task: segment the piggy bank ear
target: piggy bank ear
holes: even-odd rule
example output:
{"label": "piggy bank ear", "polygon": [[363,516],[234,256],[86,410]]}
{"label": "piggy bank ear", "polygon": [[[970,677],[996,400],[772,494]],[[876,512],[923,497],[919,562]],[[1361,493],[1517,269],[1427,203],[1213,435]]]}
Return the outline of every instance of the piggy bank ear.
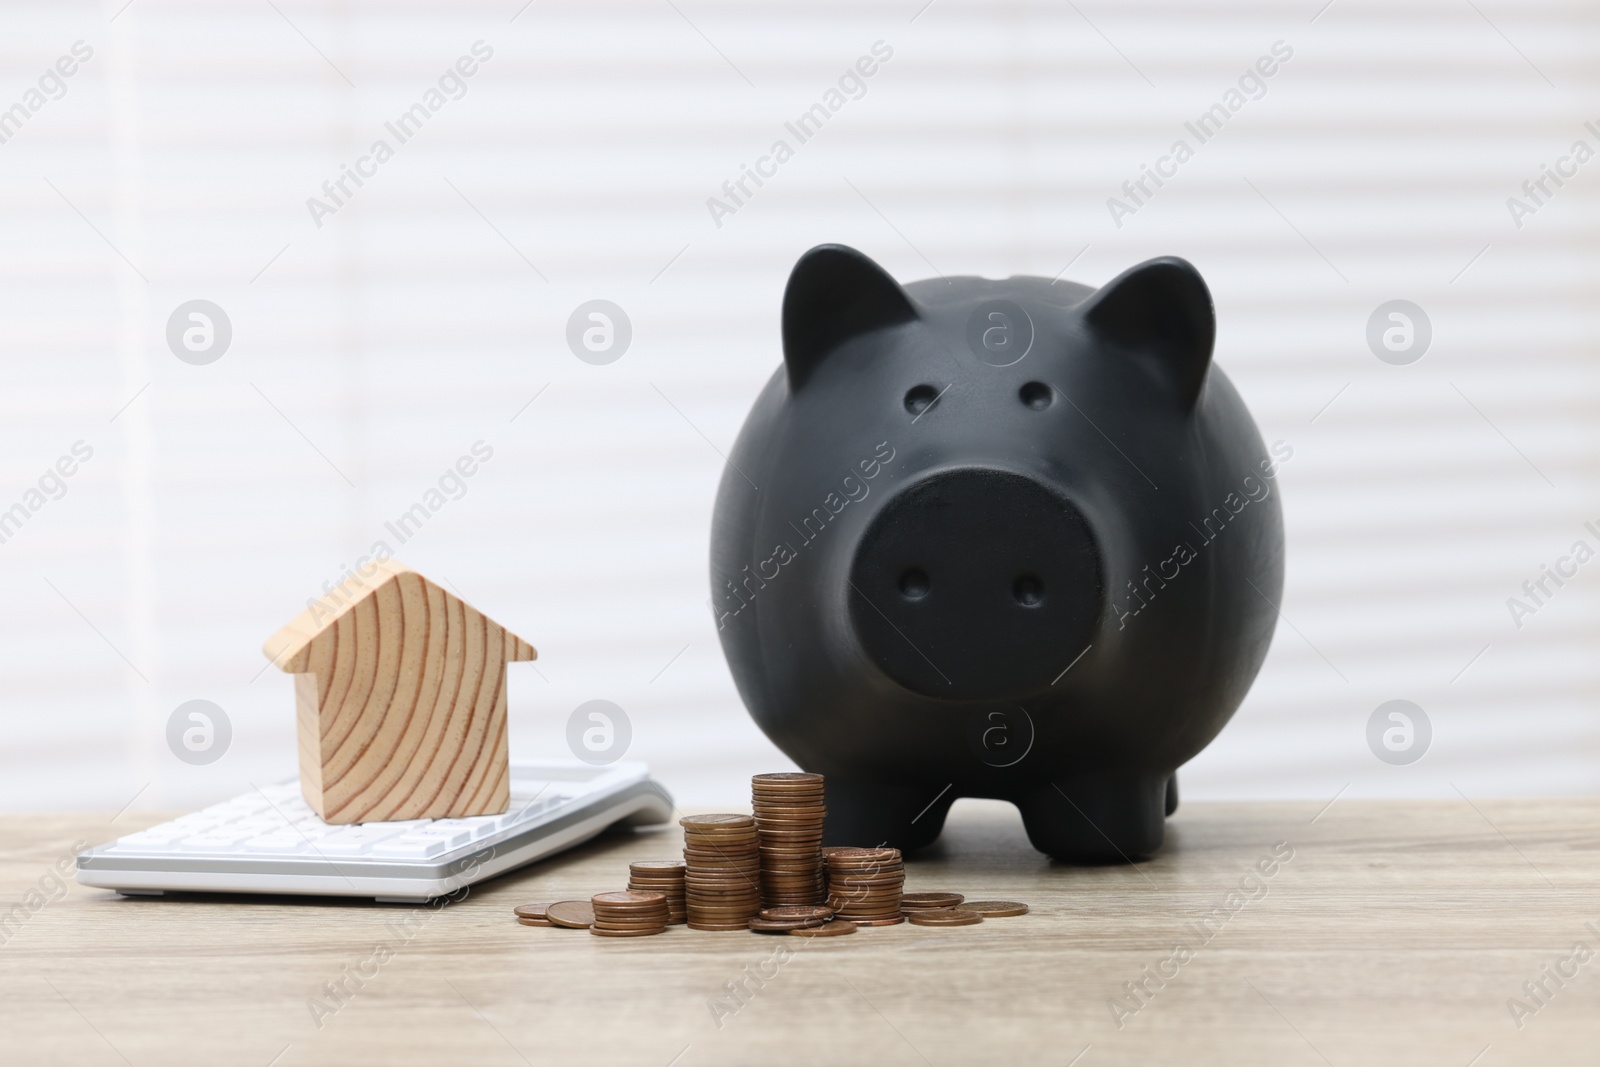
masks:
{"label": "piggy bank ear", "polygon": [[823,360],[844,341],[871,331],[912,321],[918,315],[908,295],[892,277],[865,255],[844,245],[823,244],[806,252],[795,265],[787,285],[782,312],[782,340],[790,388],[797,392]]}
{"label": "piggy bank ear", "polygon": [[1192,408],[1198,398],[1211,363],[1215,334],[1215,318],[1208,287],[1194,267],[1182,258],[1164,257],[1147,261],[1124,272],[1089,298],[1082,312],[1084,322],[1097,337],[1149,363],[1155,374],[1171,383],[1184,408]]}

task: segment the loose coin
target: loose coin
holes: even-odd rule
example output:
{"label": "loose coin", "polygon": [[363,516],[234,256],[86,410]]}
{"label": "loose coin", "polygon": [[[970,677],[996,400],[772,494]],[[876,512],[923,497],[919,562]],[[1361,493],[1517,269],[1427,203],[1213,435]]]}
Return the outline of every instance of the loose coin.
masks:
{"label": "loose coin", "polygon": [[986,917],[1007,917],[1024,915],[1029,913],[1029,906],[1023,903],[1011,901],[967,901],[960,905],[963,909],[976,912]]}
{"label": "loose coin", "polygon": [[515,907],[514,913],[518,919],[524,919],[547,920],[546,911],[547,905],[541,904],[528,904]]}
{"label": "loose coin", "polygon": [[903,894],[901,899],[902,909],[907,910],[922,908],[949,908],[961,905],[965,897],[961,894],[948,892],[922,892]]}
{"label": "loose coin", "polygon": [[593,925],[595,917],[593,906],[588,901],[562,901],[548,906],[546,910],[546,918],[557,926],[577,929],[586,929]]}
{"label": "loose coin", "polygon": [[984,917],[980,913],[963,908],[936,908],[914,910],[906,915],[912,924],[928,926],[951,926],[972,925],[982,922]]}

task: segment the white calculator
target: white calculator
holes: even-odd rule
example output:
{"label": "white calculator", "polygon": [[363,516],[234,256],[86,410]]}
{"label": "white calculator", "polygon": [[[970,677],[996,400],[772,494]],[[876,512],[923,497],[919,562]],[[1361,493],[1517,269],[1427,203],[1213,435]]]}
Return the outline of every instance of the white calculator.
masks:
{"label": "white calculator", "polygon": [[454,893],[466,886],[581,843],[618,824],[641,825],[668,822],[674,811],[671,795],[649,777],[646,764],[626,761],[598,767],[576,762],[512,763],[509,812],[502,815],[341,825],[326,824],[302,799],[297,780],[276,783],[78,854],[78,883],[131,895],[158,895],[171,891],[232,892],[370,897],[380,901],[420,902]]}

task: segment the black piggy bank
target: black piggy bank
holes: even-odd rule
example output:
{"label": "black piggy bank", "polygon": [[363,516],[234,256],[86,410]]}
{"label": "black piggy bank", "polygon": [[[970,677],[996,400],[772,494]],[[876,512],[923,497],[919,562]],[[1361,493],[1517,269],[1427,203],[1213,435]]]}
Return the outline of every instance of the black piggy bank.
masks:
{"label": "black piggy bank", "polygon": [[950,277],[901,285],[859,251],[828,244],[805,253],[789,278],[782,313],[784,361],[755,402],[723,473],[712,526],[712,610],[737,689],[761,729],[802,768],[827,775],[827,843],[921,847],[935,840],[956,797],[1001,798],[1018,806],[1033,846],[1062,861],[1107,862],[1154,852],[1177,801],[1175,771],[1214,738],[1245,696],[1272,640],[1283,576],[1283,527],[1274,479],[1289,447],[1266,448],[1239,394],[1211,360],[1216,325],[1207,285],[1187,261],[1162,257],[1130,269],[1101,289],[1031,277]]}

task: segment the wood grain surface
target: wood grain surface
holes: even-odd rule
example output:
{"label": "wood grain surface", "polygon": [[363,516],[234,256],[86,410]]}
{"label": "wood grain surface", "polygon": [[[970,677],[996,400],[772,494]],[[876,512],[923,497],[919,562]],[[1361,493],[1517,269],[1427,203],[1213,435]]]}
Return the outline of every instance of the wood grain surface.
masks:
{"label": "wood grain surface", "polygon": [[[1030,850],[1014,811],[995,802],[958,802],[943,841],[908,864],[907,887],[1027,901],[1033,914],[944,930],[902,924],[824,940],[672,930],[661,936],[618,940],[515,923],[514,905],[581,897],[625,885],[629,860],[673,857],[682,842],[677,828],[610,837],[475,888],[464,900],[438,910],[321,899],[203,896],[133,900],[73,885],[62,896],[48,876],[77,839],[95,844],[158,820],[154,815],[0,817],[0,908],[22,907],[0,934],[1,1060],[17,1064],[252,1065],[542,1065],[957,1064],[1266,1064],[1593,1065],[1600,1057],[1600,957],[1567,965],[1578,942],[1600,951],[1600,800],[1365,802],[1343,797],[1319,814],[1322,803],[1186,804],[1171,820],[1168,849],[1149,862],[1083,869],[1056,865]],[[1574,972],[1518,1025],[1507,1003],[1556,968]],[[1129,1014],[1128,983],[1149,989]],[[1180,943],[1192,949],[1184,963],[1167,963]]]}
{"label": "wood grain surface", "polygon": [[338,602],[325,597],[269,639],[263,652],[286,672],[294,673],[301,790],[311,807],[333,824],[503,813],[509,808],[506,663],[537,658],[534,648],[443,588],[399,563],[378,564],[364,586]]}

